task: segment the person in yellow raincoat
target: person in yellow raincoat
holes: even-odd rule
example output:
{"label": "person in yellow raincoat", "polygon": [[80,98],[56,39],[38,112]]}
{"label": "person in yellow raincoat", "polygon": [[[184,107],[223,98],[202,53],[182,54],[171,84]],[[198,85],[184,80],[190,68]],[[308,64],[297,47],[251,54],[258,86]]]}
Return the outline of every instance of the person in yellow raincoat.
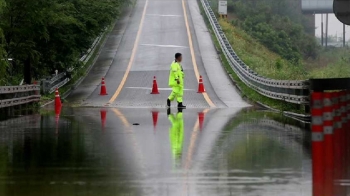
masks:
{"label": "person in yellow raincoat", "polygon": [[168,118],[171,123],[171,126],[169,130],[171,147],[173,157],[176,163],[179,164],[181,161],[182,149],[183,145],[184,129],[184,125],[182,109],[180,108],[178,109],[178,113],[175,115],[170,113],[170,107],[168,110]]}
{"label": "person in yellow raincoat", "polygon": [[175,55],[175,59],[172,63],[170,67],[169,80],[169,84],[168,84],[172,89],[172,91],[167,100],[167,107],[170,107],[171,105],[171,101],[172,101],[176,98],[178,105],[179,108],[185,108],[187,107],[183,105],[183,101],[184,81],[184,74],[183,69],[181,65],[182,58],[182,54],[180,53],[176,53]]}

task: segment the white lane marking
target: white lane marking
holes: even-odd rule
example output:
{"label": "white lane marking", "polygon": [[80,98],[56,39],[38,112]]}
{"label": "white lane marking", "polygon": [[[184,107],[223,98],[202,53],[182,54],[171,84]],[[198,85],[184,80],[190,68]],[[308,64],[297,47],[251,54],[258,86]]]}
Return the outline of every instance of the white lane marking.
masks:
{"label": "white lane marking", "polygon": [[168,17],[184,17],[181,15],[168,15],[154,14],[145,14],[148,16],[155,16]]}
{"label": "white lane marking", "polygon": [[183,46],[173,45],[164,45],[150,44],[141,44],[139,45],[146,46],[150,46],[159,47],[163,47],[178,48],[189,48],[187,46]]}
{"label": "white lane marking", "polygon": [[[145,87],[126,87],[124,88],[137,89],[141,89],[150,90],[153,88]],[[158,88],[158,90],[172,90],[172,88]],[[183,89],[186,91],[195,91],[195,89]]]}

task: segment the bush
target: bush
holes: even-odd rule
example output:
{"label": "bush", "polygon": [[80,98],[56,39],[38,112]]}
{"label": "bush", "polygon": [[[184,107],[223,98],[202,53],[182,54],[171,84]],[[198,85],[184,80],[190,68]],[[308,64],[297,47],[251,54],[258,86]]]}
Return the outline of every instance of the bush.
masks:
{"label": "bush", "polygon": [[281,60],[279,57],[276,61],[275,66],[277,70],[280,70],[281,69],[283,65]]}

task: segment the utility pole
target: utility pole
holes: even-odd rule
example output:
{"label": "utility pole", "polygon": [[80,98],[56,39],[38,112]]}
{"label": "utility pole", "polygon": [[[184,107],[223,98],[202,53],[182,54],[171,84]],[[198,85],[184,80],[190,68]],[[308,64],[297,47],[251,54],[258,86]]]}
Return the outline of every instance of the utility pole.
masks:
{"label": "utility pole", "polygon": [[324,34],[323,19],[323,14],[321,14],[321,44],[323,47],[324,43]]}
{"label": "utility pole", "polygon": [[343,47],[345,47],[345,41],[346,37],[345,32],[346,34],[345,29],[345,24],[343,24]]}
{"label": "utility pole", "polygon": [[328,43],[328,12],[326,15],[326,32],[325,45],[327,49]]}

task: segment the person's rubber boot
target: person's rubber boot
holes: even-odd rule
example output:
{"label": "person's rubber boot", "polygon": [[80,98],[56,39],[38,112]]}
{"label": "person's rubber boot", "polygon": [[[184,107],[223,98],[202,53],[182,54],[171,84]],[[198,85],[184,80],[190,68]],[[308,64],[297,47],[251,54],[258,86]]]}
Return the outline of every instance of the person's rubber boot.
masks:
{"label": "person's rubber boot", "polygon": [[170,99],[167,99],[167,107],[169,107],[170,109],[171,103]]}
{"label": "person's rubber boot", "polygon": [[182,102],[178,102],[178,108],[186,108],[186,107],[185,104],[184,106]]}
{"label": "person's rubber boot", "polygon": [[171,113],[171,108],[168,108],[167,111],[167,115],[168,117]]}

